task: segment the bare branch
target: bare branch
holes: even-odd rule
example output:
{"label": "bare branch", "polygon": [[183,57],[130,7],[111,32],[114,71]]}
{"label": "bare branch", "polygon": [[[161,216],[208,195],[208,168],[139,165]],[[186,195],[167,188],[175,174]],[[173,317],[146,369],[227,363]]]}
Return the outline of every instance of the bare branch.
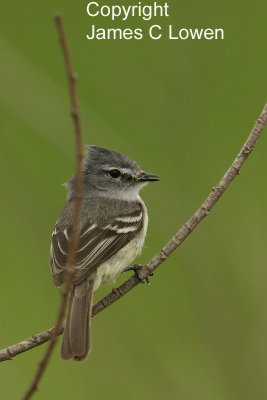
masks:
{"label": "bare branch", "polygon": [[[171,240],[144,266],[140,272],[144,278],[148,276],[153,271],[164,261],[168,258],[171,253],[184,241],[197,226],[209,213],[212,208],[223,194],[239,171],[245,161],[254,148],[267,122],[267,105],[266,103],[261,114],[256,122],[247,140],[237,156],[218,184],[214,187],[209,195],[200,207],[186,223],[181,228]],[[23,352],[31,349],[51,339],[54,334],[54,327],[43,332],[33,336],[21,342],[0,351],[0,361],[10,360],[17,355]],[[140,282],[133,276],[103,298],[93,306],[92,317],[105,309],[119,299],[136,286]],[[57,333],[60,334],[63,332],[63,325]]]}
{"label": "bare branch", "polygon": [[[38,385],[48,363],[58,336],[62,331],[62,323],[68,298],[68,295],[71,289],[74,274],[74,270],[73,266],[75,261],[76,254],[78,246],[78,240],[79,228],[82,204],[82,162],[83,158],[82,143],[82,136],[80,116],[78,106],[76,86],[76,75],[74,74],[68,45],[62,22],[62,18],[61,14],[57,14],[55,17],[57,27],[65,61],[70,90],[71,106],[71,113],[74,122],[76,143],[76,184],[74,214],[73,229],[70,241],[70,246],[63,288],[61,293],[62,295],[55,326],[48,338],[48,330],[43,337],[47,337],[47,340],[51,339],[43,357],[39,364],[35,375],[26,393],[23,398],[23,400],[28,400],[37,389]],[[32,339],[38,341],[37,336]]]}

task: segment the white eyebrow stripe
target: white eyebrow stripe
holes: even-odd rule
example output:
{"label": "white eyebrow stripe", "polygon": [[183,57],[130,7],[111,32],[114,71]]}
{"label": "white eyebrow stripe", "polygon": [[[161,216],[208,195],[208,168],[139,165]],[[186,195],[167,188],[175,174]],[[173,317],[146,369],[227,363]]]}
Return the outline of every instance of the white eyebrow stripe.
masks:
{"label": "white eyebrow stripe", "polygon": [[130,174],[128,175],[133,175],[133,171],[129,168],[122,168],[119,170],[123,173]]}

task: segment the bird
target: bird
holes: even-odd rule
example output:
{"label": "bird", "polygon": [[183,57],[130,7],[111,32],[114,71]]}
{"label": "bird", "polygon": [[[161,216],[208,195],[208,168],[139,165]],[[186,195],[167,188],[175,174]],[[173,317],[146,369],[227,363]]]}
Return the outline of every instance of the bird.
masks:
{"label": "bird", "polygon": [[[74,271],[65,326],[60,350],[62,360],[84,361],[90,352],[91,343],[90,334],[93,294],[101,284],[114,282],[117,277],[125,270],[132,269],[128,266],[136,257],[141,252],[147,231],[148,221],[147,209],[139,194],[140,189],[149,182],[159,180],[160,176],[143,171],[136,162],[123,154],[116,151],[91,145],[87,147],[87,157],[83,160],[82,171],[82,206],[79,229],[78,246],[73,267]],[[50,253],[50,269],[55,286],[60,287],[64,282],[64,278],[67,266],[70,239],[72,234],[75,200],[76,174],[64,184],[68,191],[67,200],[61,211],[52,234]]]}

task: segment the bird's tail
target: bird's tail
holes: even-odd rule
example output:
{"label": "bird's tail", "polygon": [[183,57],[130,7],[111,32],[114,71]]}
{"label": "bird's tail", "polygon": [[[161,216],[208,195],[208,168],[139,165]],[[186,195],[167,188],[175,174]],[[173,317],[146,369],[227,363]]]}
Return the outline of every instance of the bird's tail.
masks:
{"label": "bird's tail", "polygon": [[93,292],[94,280],[87,278],[78,285],[72,287],[69,303],[67,315],[66,325],[63,333],[63,337],[61,347],[61,355],[62,359],[67,360],[72,358],[76,361],[83,361],[88,356],[90,349],[90,329],[92,308]]}

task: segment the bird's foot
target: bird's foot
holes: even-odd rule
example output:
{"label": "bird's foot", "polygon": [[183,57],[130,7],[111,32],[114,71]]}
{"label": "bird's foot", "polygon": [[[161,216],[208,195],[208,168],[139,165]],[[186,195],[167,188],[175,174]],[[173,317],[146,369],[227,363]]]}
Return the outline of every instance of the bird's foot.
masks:
{"label": "bird's foot", "polygon": [[[131,266],[125,268],[122,272],[133,271],[134,271],[136,277],[141,283],[145,283],[146,280],[146,282],[149,287],[150,283],[150,282],[148,277],[142,278],[141,274],[140,273],[140,269],[144,266],[141,264],[135,264]],[[150,276],[153,276],[153,273],[151,273]]]}

